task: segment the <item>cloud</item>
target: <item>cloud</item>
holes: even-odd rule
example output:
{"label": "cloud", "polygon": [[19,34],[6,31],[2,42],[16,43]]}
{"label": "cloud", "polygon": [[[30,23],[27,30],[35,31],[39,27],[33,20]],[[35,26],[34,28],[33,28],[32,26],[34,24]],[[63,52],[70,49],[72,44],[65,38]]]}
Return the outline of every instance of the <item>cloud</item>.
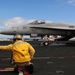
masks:
{"label": "cloud", "polygon": [[2,23],[6,22],[4,20],[0,20],[0,26],[4,24]]}
{"label": "cloud", "polygon": [[11,26],[18,25],[25,24],[27,20],[23,19],[25,18],[18,17],[14,17],[14,18],[7,20],[4,22],[6,26]]}
{"label": "cloud", "polygon": [[35,20],[31,19],[33,20],[28,20],[21,17],[14,17],[14,18],[6,20],[0,20],[0,24],[2,24],[6,26],[14,26],[23,25],[31,22]]}
{"label": "cloud", "polygon": [[64,3],[65,2],[72,5],[75,5],[75,0],[58,0],[56,1]]}
{"label": "cloud", "polygon": [[68,0],[68,3],[74,5],[75,5],[75,0]]}

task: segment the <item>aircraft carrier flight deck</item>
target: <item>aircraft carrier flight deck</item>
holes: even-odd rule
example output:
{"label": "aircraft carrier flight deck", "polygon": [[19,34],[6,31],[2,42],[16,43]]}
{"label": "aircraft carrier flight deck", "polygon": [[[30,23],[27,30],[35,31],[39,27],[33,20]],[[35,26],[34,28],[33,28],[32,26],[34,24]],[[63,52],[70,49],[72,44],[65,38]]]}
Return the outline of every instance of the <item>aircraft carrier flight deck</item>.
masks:
{"label": "aircraft carrier flight deck", "polygon": [[[66,45],[53,45],[49,46],[51,45],[47,46],[41,46],[40,47],[39,42],[33,41],[28,42],[30,41],[27,42],[31,43],[34,48],[35,48],[36,52],[34,57],[32,61],[34,63],[35,69],[33,74],[31,75],[75,75],[75,46],[73,45],[74,46]],[[13,66],[11,64],[11,51],[0,51],[0,64],[0,68],[5,67],[9,67]],[[19,75],[19,73],[16,74],[12,71],[8,72],[10,71],[4,71],[6,72],[0,71],[0,75]],[[3,41],[5,42],[0,41],[0,45],[6,45],[12,43],[10,42]],[[1,59],[2,58],[9,58],[7,59],[3,59],[5,60]]]}

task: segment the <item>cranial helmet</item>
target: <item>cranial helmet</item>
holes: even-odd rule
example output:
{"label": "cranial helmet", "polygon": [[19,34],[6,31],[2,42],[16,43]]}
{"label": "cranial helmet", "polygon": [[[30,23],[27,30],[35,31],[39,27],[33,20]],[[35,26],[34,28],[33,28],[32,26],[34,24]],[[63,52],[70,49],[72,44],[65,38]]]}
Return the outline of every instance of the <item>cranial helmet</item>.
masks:
{"label": "cranial helmet", "polygon": [[15,36],[14,34],[13,40],[19,39],[17,40],[22,40],[22,35],[18,34],[16,34]]}

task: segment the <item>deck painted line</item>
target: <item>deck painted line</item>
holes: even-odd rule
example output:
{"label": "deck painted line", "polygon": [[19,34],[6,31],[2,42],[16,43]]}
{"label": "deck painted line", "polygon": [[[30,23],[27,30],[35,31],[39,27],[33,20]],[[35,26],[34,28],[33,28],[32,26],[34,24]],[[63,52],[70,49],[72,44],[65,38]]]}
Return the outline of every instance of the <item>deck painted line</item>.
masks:
{"label": "deck painted line", "polygon": [[14,71],[12,70],[0,70],[1,71],[5,71],[3,72],[8,71]]}
{"label": "deck painted line", "polygon": [[14,68],[0,68],[0,71],[14,71]]}
{"label": "deck painted line", "polygon": [[5,70],[14,70],[14,68],[5,68]]}

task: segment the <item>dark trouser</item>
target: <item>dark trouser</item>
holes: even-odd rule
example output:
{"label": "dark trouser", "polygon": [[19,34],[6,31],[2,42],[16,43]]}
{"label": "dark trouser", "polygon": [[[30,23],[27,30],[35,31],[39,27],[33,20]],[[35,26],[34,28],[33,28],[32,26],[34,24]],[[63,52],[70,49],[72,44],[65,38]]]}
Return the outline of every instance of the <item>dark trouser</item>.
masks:
{"label": "dark trouser", "polygon": [[14,62],[13,64],[14,68],[14,71],[17,72],[18,72],[18,68],[23,68],[24,70],[24,72],[29,72],[27,73],[32,74],[34,69],[33,63],[29,62],[18,63]]}

